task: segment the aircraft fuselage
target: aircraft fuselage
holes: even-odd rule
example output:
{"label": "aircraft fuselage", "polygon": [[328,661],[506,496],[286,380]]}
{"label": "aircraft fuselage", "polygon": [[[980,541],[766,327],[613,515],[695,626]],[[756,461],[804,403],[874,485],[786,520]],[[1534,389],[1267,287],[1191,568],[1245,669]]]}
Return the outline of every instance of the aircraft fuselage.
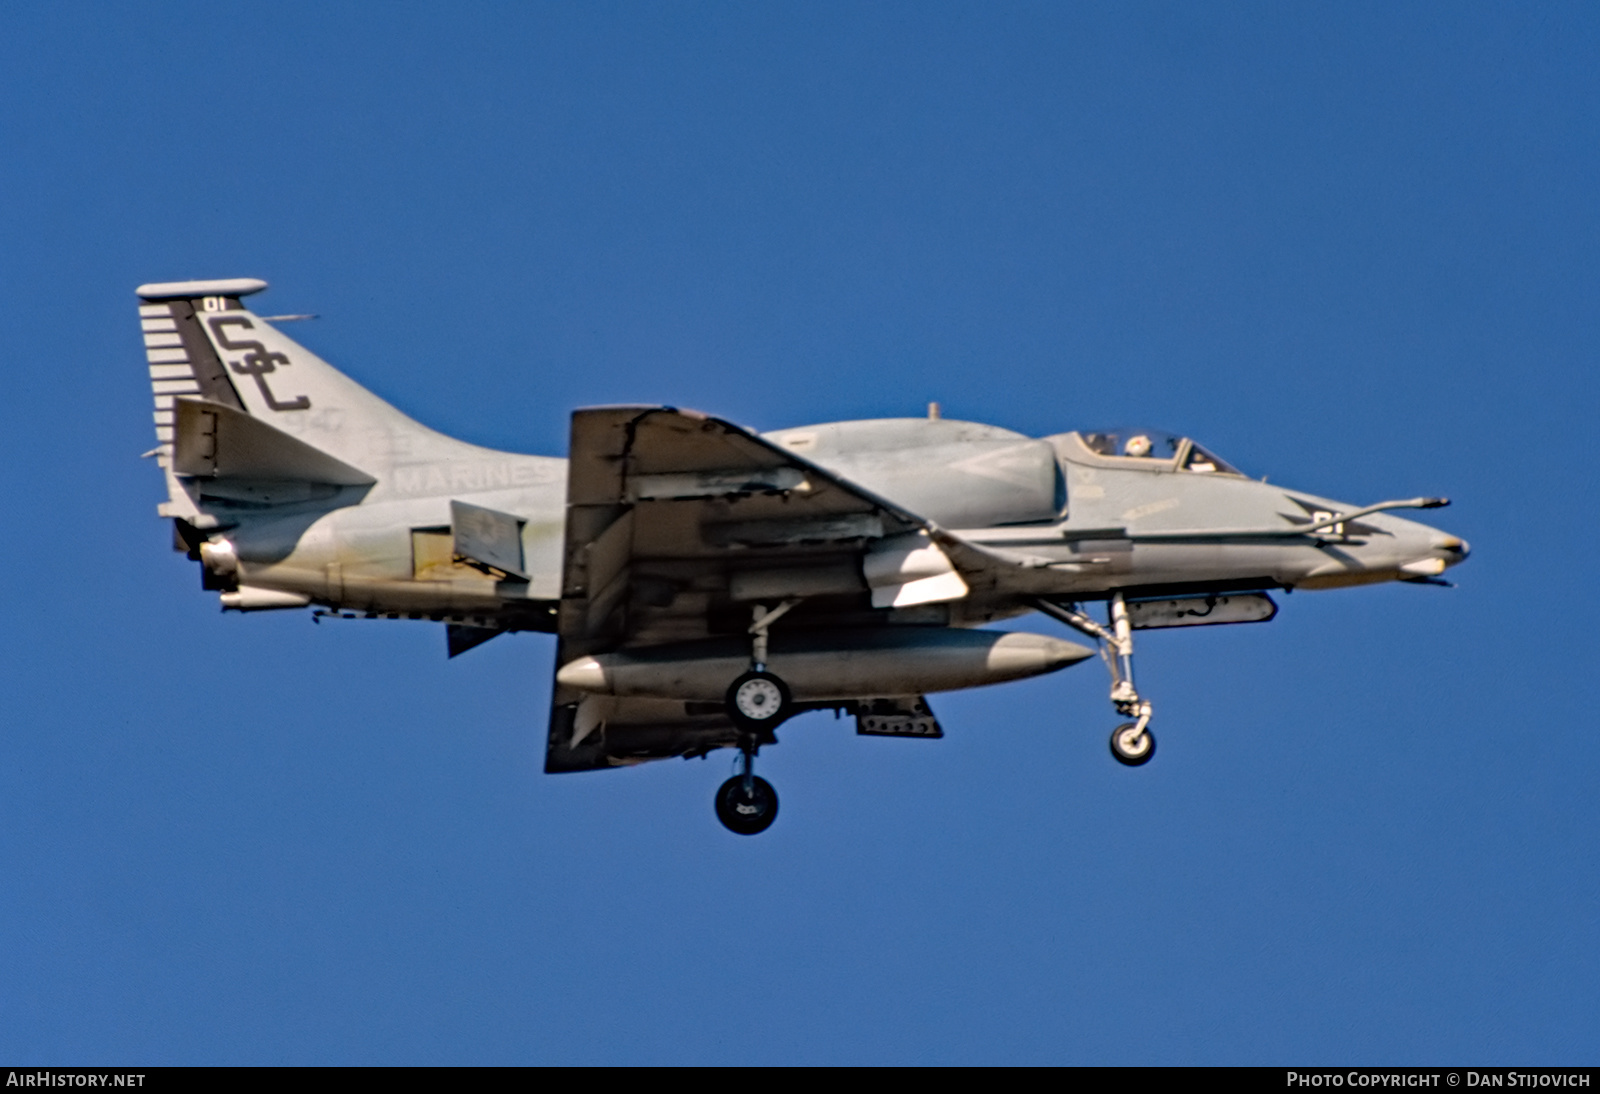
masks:
{"label": "aircraft fuselage", "polygon": [[[1174,460],[1132,459],[1095,453],[1073,432],[1036,440],[992,427],[942,420],[898,419],[833,423],[774,432],[766,438],[928,518],[945,529],[1023,565],[1020,575],[991,596],[947,606],[951,623],[969,624],[1026,612],[1030,595],[1093,601],[1117,589],[1154,595],[1236,588],[1323,588],[1432,576],[1465,556],[1462,541],[1425,524],[1384,513],[1367,515],[1319,535],[1268,537],[1260,533],[1353,511],[1358,507],[1222,471],[1186,471]],[[331,496],[259,509],[251,499],[203,497],[202,505],[223,524],[238,560],[233,582],[250,589],[271,590],[347,612],[499,620],[518,628],[541,629],[560,593],[566,468],[564,460],[478,450],[483,458],[396,467],[389,489],[374,497],[350,486]],[[452,499],[511,514],[520,518],[528,581],[508,579],[447,556]]]}

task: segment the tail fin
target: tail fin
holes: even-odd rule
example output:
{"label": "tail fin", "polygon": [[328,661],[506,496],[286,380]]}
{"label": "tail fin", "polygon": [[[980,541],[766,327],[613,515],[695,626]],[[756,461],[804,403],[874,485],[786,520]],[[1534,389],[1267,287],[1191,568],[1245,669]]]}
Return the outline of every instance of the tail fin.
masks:
{"label": "tail fin", "polygon": [[176,401],[179,396],[198,398],[240,410],[245,409],[196,317],[195,303],[202,300],[223,301],[228,308],[243,309],[239,298],[267,288],[266,282],[252,279],[143,285],[137,291],[141,299],[139,311],[155,404],[154,418],[158,443],[166,464],[171,462],[176,425]]}
{"label": "tail fin", "polygon": [[348,465],[382,477],[396,458],[447,458],[475,448],[422,426],[339,372],[246,308],[241,299],[268,287],[258,278],[149,284],[139,287],[140,314],[155,401],[155,425],[163,465],[171,468],[178,425],[177,400],[204,400],[251,416]]}

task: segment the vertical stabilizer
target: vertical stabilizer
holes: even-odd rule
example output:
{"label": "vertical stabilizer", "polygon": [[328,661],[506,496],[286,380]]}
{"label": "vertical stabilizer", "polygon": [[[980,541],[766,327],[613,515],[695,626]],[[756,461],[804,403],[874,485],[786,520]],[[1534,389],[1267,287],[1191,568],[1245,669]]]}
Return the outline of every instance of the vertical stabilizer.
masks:
{"label": "vertical stabilizer", "polygon": [[245,306],[243,299],[268,287],[256,278],[145,284],[136,291],[141,299],[140,315],[155,402],[155,424],[164,464],[171,465],[178,419],[177,400],[204,400],[247,414],[349,465],[381,477],[397,461],[449,459],[477,449],[424,427],[348,378]]}
{"label": "vertical stabilizer", "polygon": [[[158,445],[169,463],[176,429],[176,399],[183,396],[224,404],[237,410],[244,407],[224,368],[195,317],[195,302],[205,299],[226,301],[228,307],[241,308],[240,298],[267,288],[266,282],[253,279],[232,280],[141,286],[139,314],[154,399],[154,417]],[[195,295],[166,295],[164,290],[188,290]]]}

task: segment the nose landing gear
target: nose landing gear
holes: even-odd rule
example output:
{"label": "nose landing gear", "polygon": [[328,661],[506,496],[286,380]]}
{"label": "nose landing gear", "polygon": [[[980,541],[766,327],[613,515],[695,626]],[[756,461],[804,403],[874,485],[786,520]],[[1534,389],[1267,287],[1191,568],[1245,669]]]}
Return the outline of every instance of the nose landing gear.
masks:
{"label": "nose landing gear", "polygon": [[1141,722],[1129,722],[1118,726],[1113,732],[1110,739],[1110,749],[1115,759],[1127,766],[1140,766],[1152,759],[1155,749],[1155,738],[1146,728],[1141,728]]}
{"label": "nose landing gear", "polygon": [[1053,617],[1096,640],[1111,677],[1110,699],[1118,713],[1136,720],[1120,724],[1110,737],[1110,751],[1117,761],[1128,766],[1139,766],[1148,762],[1155,753],[1155,739],[1149,728],[1153,712],[1152,704],[1140,696],[1133,683],[1133,645],[1130,621],[1123,593],[1117,592],[1110,597],[1111,627],[1107,628],[1071,606],[1065,606],[1043,599],[1035,600],[1036,606]]}

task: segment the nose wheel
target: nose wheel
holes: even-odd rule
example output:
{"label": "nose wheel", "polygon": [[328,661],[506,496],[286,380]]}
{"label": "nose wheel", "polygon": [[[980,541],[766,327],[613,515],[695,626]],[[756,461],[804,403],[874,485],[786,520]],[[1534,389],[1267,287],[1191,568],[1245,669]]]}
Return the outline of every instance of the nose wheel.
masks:
{"label": "nose wheel", "polygon": [[775,820],[778,810],[778,797],[770,783],[753,773],[754,741],[743,746],[743,773],[731,777],[720,786],[715,798],[715,810],[720,822],[732,832],[742,835],[754,835],[766,830]]}
{"label": "nose wheel", "polygon": [[1113,732],[1110,738],[1110,749],[1114,758],[1121,763],[1131,767],[1143,765],[1151,759],[1155,750],[1155,738],[1146,727],[1137,721],[1119,725]]}

